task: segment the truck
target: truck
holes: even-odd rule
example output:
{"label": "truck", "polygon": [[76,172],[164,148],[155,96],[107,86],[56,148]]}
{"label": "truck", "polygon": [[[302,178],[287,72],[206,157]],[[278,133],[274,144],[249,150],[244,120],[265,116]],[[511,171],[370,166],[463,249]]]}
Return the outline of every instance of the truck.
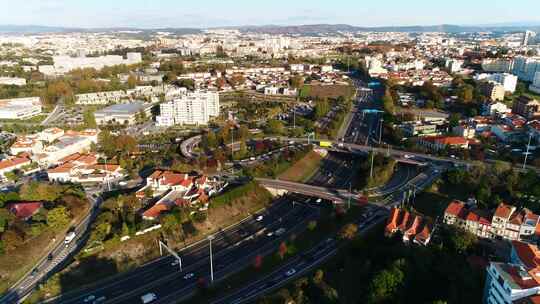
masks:
{"label": "truck", "polygon": [[155,293],[148,293],[142,296],[141,295],[141,300],[143,304],[151,303],[152,302],[157,299],[157,297]]}
{"label": "truck", "polygon": [[320,141],[319,144],[320,147],[326,148],[330,148],[332,147],[332,143],[327,141]]}
{"label": "truck", "polygon": [[76,235],[77,234],[73,231],[72,231],[68,233],[65,238],[64,242],[66,245],[66,246],[70,243],[72,242]]}

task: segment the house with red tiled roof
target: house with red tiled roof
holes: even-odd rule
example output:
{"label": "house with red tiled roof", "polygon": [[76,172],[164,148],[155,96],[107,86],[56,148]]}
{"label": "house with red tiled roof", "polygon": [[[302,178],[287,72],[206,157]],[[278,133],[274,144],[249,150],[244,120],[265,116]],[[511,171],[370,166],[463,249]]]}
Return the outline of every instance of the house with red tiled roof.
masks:
{"label": "house with red tiled roof", "polygon": [[143,212],[142,216],[144,220],[154,220],[158,219],[160,215],[164,212],[168,211],[172,208],[169,205],[165,204],[156,204],[153,206],[144,212]]}
{"label": "house with red tiled roof", "polygon": [[509,221],[511,216],[515,211],[516,207],[502,203],[497,207],[494,213],[492,219],[492,232],[497,236],[502,237],[506,237],[505,229],[506,231],[506,225]]}
{"label": "house with red tiled roof", "polygon": [[30,159],[25,157],[14,157],[6,159],[0,161],[0,179],[4,180],[5,178],[5,174],[24,167],[29,165],[32,163]]}
{"label": "house with red tiled roof", "polygon": [[432,224],[426,222],[423,227],[421,231],[415,236],[413,242],[420,245],[427,246],[431,238],[431,236],[433,229]]}
{"label": "house with red tiled roof", "polygon": [[397,230],[398,223],[400,219],[401,214],[400,209],[394,207],[390,210],[390,214],[388,218],[387,224],[385,228],[385,235],[389,236],[390,235],[394,234]]}
{"label": "house with red tiled roof", "polygon": [[443,220],[446,224],[451,225],[456,225],[460,227],[464,226],[465,224],[464,218],[466,217],[466,208],[465,203],[464,203],[460,201],[454,201],[449,204],[444,213],[444,217]]}
{"label": "house with red tiled roof", "polygon": [[26,220],[25,221],[29,219],[34,215],[41,209],[43,205],[42,202],[15,202],[7,205],[7,209],[19,219],[24,220]]}
{"label": "house with red tiled roof", "polygon": [[413,242],[422,245],[427,245],[431,238],[432,227],[428,220],[420,215],[410,213],[409,211],[396,208],[391,208],[385,229],[385,236],[389,237],[400,231],[403,235],[403,242]]}
{"label": "house with red tiled roof", "polygon": [[96,154],[90,153],[86,154],[74,153],[62,159],[59,166],[47,170],[48,176],[50,181],[81,183],[104,183],[108,180],[113,180],[122,177],[121,168],[119,165],[113,164],[98,164],[97,161],[98,158]]}
{"label": "house with red tiled roof", "polygon": [[436,150],[434,151],[442,150],[447,148],[458,149],[468,149],[470,140],[464,137],[456,136],[428,136],[419,138],[418,144],[427,148],[431,150]]}

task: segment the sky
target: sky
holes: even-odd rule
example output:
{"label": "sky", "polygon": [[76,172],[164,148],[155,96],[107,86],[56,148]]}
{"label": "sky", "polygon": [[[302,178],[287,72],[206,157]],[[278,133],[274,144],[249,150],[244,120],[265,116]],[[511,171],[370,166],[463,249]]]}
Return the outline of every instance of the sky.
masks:
{"label": "sky", "polygon": [[172,27],[192,27],[201,28],[208,27],[275,24],[280,25],[291,25],[325,23],[332,24],[347,24],[361,26],[385,26],[455,24],[460,25],[491,24],[514,22],[535,22],[540,24],[540,0],[370,0],[190,0],[0,0],[0,25],[38,25],[80,27],[128,27],[149,28]]}

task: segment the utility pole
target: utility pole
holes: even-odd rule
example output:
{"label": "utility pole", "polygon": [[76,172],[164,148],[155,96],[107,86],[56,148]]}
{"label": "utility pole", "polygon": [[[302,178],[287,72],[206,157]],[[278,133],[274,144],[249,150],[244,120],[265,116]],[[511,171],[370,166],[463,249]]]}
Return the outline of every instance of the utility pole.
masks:
{"label": "utility pole", "polygon": [[370,177],[372,180],[373,176],[373,172],[374,158],[375,152],[373,149],[372,151],[371,163],[370,170]]}
{"label": "utility pole", "polygon": [[213,265],[212,248],[212,241],[214,238],[213,234],[208,236],[209,244],[210,262],[210,269],[211,283],[212,285],[214,280]]}
{"label": "utility pole", "polygon": [[383,127],[383,123],[384,121],[382,117],[379,121],[380,122],[380,126],[379,141],[379,146],[381,145],[382,135]]}
{"label": "utility pole", "polygon": [[525,156],[523,166],[523,170],[525,170],[528,157],[530,148],[531,141],[532,137],[532,132],[531,134],[530,132],[529,137],[528,143]]}
{"label": "utility pole", "polygon": [[231,132],[231,161],[233,165],[232,166],[232,175],[234,175],[234,128],[230,128]]}
{"label": "utility pole", "polygon": [[106,177],[108,190],[110,193],[111,189],[109,177],[108,171],[107,168],[108,168],[107,163],[107,156],[105,156],[105,168],[106,174],[105,179]]}
{"label": "utility pole", "polygon": [[352,189],[352,185],[350,181],[349,183],[349,188],[348,203],[348,209],[352,208],[351,207],[351,199]]}

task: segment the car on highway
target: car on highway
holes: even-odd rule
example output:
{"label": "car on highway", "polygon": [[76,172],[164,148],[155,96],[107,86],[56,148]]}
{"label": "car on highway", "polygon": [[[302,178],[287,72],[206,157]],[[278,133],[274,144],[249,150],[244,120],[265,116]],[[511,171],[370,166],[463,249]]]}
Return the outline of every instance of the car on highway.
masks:
{"label": "car on highway", "polygon": [[47,257],[47,260],[51,261],[51,259],[52,261],[54,257],[52,253],[49,253]]}
{"label": "car on highway", "polygon": [[272,232],[268,232],[267,235],[266,233],[267,237],[272,237],[274,234],[274,232],[270,231]]}
{"label": "car on highway", "polygon": [[30,276],[33,277],[39,273],[37,272],[39,272],[37,268],[34,268],[31,273]]}
{"label": "car on highway", "polygon": [[260,215],[256,217],[256,221],[259,222],[261,222],[262,221],[264,217],[261,215]]}
{"label": "car on highway", "polygon": [[287,270],[285,274],[288,278],[289,277],[295,274],[296,272],[297,271],[293,268],[289,269],[288,272]]}
{"label": "car on highway", "polygon": [[280,229],[276,230],[275,235],[278,236],[279,236],[286,232],[285,228],[278,228]]}
{"label": "car on highway", "polygon": [[184,280],[188,280],[194,278],[195,276],[195,274],[193,273],[187,273],[187,274],[183,276]]}
{"label": "car on highway", "polygon": [[142,296],[141,295],[141,300],[143,304],[151,303],[157,299],[157,297],[155,293],[148,293]]}
{"label": "car on highway", "polygon": [[403,157],[407,159],[410,159],[414,157],[414,156],[409,154],[405,154]]}
{"label": "car on highway", "polygon": [[72,231],[68,233],[65,238],[64,242],[66,246],[66,247],[72,242],[76,235],[77,234],[73,231]]}
{"label": "car on highway", "polygon": [[107,298],[104,296],[102,296],[98,298],[91,303],[94,304],[104,303]]}
{"label": "car on highway", "polygon": [[178,266],[179,265],[179,261],[180,260],[176,259],[172,262],[171,261],[171,266]]}
{"label": "car on highway", "polygon": [[95,300],[96,299],[95,295],[91,295],[87,296],[86,298],[84,298],[83,302],[86,303],[88,303]]}

